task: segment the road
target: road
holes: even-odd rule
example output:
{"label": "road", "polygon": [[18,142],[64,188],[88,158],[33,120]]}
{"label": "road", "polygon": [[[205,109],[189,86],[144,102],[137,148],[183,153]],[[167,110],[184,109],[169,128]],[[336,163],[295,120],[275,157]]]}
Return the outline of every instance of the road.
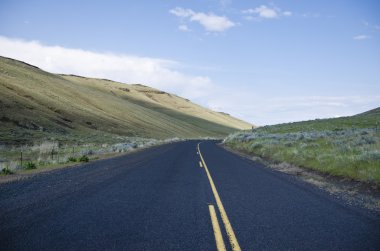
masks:
{"label": "road", "polygon": [[164,145],[123,156],[89,163],[82,166],[51,171],[23,180],[0,185],[0,250],[218,250],[334,250],[380,250],[380,217],[365,210],[350,206],[324,192],[289,175],[280,173],[231,153],[225,150],[212,141],[204,141],[198,146],[199,141],[188,141]]}

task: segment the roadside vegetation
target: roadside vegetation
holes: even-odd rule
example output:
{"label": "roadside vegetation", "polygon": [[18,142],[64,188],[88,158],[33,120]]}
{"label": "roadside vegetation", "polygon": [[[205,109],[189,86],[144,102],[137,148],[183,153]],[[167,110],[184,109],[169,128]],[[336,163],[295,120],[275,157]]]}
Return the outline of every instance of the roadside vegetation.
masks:
{"label": "roadside vegetation", "polygon": [[327,119],[267,126],[257,128],[252,131],[243,131],[232,134],[224,140],[224,144],[233,149],[268,160],[275,163],[285,163],[335,176],[380,184],[380,129],[378,124],[380,121],[380,108],[368,112],[351,117],[332,119]]}
{"label": "roadside vegetation", "polygon": [[149,139],[132,137],[125,137],[121,143],[104,143],[68,144],[64,144],[57,141],[46,141],[32,145],[15,146],[5,145],[0,146],[0,175],[10,175],[25,170],[31,170],[41,168],[48,168],[58,166],[72,165],[77,162],[88,162],[91,160],[97,159],[103,156],[111,156],[117,154],[129,152],[141,148],[180,140],[176,138],[164,140]]}

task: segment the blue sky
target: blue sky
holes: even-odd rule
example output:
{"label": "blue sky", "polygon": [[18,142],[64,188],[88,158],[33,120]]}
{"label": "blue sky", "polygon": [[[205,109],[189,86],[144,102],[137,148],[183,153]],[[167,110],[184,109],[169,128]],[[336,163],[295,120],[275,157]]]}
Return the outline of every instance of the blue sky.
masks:
{"label": "blue sky", "polygon": [[84,75],[92,77],[103,77],[129,83],[141,83],[175,93],[214,110],[224,111],[255,124],[260,125],[310,119],[351,115],[380,106],[380,1],[332,0],[309,1],[299,0],[263,1],[204,0],[130,1],[18,1],[1,0],[0,5],[0,55],[16,58],[38,66],[52,72]]}

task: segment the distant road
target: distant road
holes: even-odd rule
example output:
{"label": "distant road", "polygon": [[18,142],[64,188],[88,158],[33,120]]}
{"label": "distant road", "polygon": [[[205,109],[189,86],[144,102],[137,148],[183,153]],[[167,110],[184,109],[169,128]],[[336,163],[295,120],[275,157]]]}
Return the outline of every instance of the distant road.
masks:
{"label": "distant road", "polygon": [[164,145],[124,156],[94,162],[78,167],[52,171],[24,180],[0,185],[0,250],[217,250],[331,250],[380,250],[380,218],[364,210],[349,206],[312,186],[285,174],[277,172],[228,152],[211,141],[204,141],[198,146],[199,140]]}

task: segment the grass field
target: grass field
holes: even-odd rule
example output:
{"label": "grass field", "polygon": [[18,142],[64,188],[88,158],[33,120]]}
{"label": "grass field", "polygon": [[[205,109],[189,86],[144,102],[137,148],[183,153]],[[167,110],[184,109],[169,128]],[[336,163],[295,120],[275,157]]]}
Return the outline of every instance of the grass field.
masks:
{"label": "grass field", "polygon": [[224,143],[228,146],[236,150],[261,157],[276,163],[289,163],[304,168],[335,176],[374,183],[380,183],[380,130],[379,126],[380,118],[380,108],[355,116],[330,119],[317,120],[260,127],[252,131],[245,131],[232,134],[225,139]]}

